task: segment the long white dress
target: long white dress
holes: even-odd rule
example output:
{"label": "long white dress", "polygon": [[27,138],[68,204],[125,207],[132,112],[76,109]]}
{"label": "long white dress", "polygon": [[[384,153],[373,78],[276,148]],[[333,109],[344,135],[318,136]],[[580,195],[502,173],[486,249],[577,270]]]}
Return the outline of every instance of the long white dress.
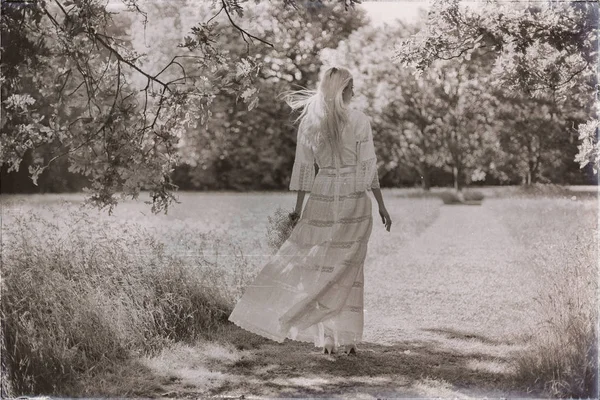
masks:
{"label": "long white dress", "polygon": [[[300,124],[295,158],[289,190],[311,191],[300,219],[288,239],[266,264],[247,288],[228,319],[243,329],[282,343],[286,338],[312,343],[322,348],[325,336],[333,336],[336,346],[361,342],[363,331],[363,268],[372,227],[372,203],[366,191],[379,186],[370,120],[362,111],[349,109],[347,123],[342,135],[344,143],[341,166],[326,142],[314,148],[306,144]],[[320,169],[315,177],[315,161]]]}

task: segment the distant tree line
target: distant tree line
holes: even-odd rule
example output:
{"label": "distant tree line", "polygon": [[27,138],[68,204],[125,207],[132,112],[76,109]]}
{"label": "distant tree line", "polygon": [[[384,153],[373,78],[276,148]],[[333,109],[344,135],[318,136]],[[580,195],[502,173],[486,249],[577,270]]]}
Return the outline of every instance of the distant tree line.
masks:
{"label": "distant tree line", "polygon": [[[466,185],[527,184],[537,182],[568,184],[596,184],[596,116],[597,5],[581,3],[520,7],[489,4],[477,11],[461,7],[457,1],[443,0],[417,23],[371,27],[363,10],[346,6],[348,2],[294,2],[296,7],[265,1],[242,8],[236,1],[199,3],[189,0],[175,4],[158,2],[142,6],[130,0],[129,11],[114,15],[95,0],[34,3],[30,8],[16,8],[2,1],[2,150],[1,189],[3,193],[59,192],[92,188],[92,199],[100,205],[116,204],[114,193],[122,192],[135,197],[140,190],[150,190],[159,210],[167,206],[172,190],[280,190],[288,187],[297,133],[288,107],[278,95],[285,90],[315,87],[321,71],[333,62],[350,69],[355,79],[356,106],[370,114],[379,158],[379,173],[383,187],[423,186],[452,186],[460,190]],[[143,29],[145,20],[152,22],[152,29]]]}

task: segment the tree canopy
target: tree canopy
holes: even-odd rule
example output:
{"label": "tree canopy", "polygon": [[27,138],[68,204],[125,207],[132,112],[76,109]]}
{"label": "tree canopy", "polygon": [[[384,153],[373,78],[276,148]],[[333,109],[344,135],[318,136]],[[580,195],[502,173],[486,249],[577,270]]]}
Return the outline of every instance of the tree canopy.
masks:
{"label": "tree canopy", "polygon": [[120,196],[137,197],[142,190],[149,190],[153,212],[166,211],[178,186],[195,189],[279,189],[287,186],[296,138],[287,107],[277,95],[285,90],[314,87],[323,69],[335,62],[350,69],[355,79],[356,104],[371,115],[383,183],[390,185],[421,183],[425,188],[449,178],[457,188],[474,183],[581,182],[583,174],[573,165],[597,172],[599,165],[597,90],[597,4],[551,2],[548,6],[489,2],[468,8],[456,0],[437,0],[419,22],[373,27],[355,1],[301,1],[279,0],[246,3],[239,0],[162,2],[122,1],[120,10],[99,0],[42,0],[30,3],[2,1],[1,32],[2,130],[0,160],[5,173],[24,168],[33,181],[47,182],[58,190],[71,187],[75,176],[82,176],[88,182],[89,200],[100,207],[114,207]]}
{"label": "tree canopy", "polygon": [[[137,197],[143,188],[151,191],[153,211],[165,210],[173,199],[171,174],[178,161],[178,144],[187,127],[207,124],[211,116],[213,103],[218,96],[232,96],[245,103],[250,110],[256,106],[258,95],[256,83],[262,62],[249,53],[255,42],[272,49],[271,38],[263,38],[239,26],[245,11],[238,0],[213,1],[200,7],[207,11],[184,36],[173,41],[180,51],[151,72],[143,67],[144,54],[140,54],[123,37],[122,25],[115,24],[115,12],[100,0],[42,0],[30,3],[2,1],[2,134],[0,162],[9,166],[8,171],[17,170],[27,153],[32,154],[29,172],[34,182],[49,165],[60,158],[68,158],[69,171],[85,175],[90,181],[90,199],[95,205],[112,207],[117,203],[116,194]],[[213,19],[220,14],[224,14],[247,48],[247,54],[233,56],[228,45],[217,32],[219,24]],[[140,16],[147,22],[148,14],[139,0],[123,0],[126,11]],[[298,12],[300,2],[285,0],[276,3],[281,13],[292,15]],[[160,10],[177,10],[173,4],[160,3]],[[339,2],[345,10],[354,6],[354,0]],[[143,81],[142,92],[136,85]]]}
{"label": "tree canopy", "polygon": [[505,115],[516,115],[518,120],[502,119],[504,134],[518,125],[526,125],[525,135],[502,139],[512,154],[519,153],[514,160],[528,173],[529,181],[539,173],[540,163],[544,157],[547,163],[560,157],[560,147],[571,140],[578,130],[581,143],[575,159],[584,167],[591,161],[594,165],[594,172],[598,170],[598,111],[594,106],[597,96],[598,82],[595,70],[598,54],[598,4],[593,2],[550,2],[546,4],[520,4],[489,1],[484,3],[476,10],[462,6],[458,0],[441,0],[433,3],[425,27],[416,35],[400,44],[394,57],[401,65],[413,68],[417,77],[439,60],[470,61],[474,57],[486,57],[492,64],[490,85],[500,88],[497,105]]}

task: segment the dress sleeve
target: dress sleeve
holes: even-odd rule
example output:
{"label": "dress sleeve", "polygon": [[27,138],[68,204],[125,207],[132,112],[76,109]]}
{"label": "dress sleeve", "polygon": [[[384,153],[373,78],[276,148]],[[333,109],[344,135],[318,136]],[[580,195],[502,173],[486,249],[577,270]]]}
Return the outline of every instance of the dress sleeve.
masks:
{"label": "dress sleeve", "polygon": [[372,176],[372,178],[369,185],[367,185],[367,189],[380,188],[377,166],[377,160],[376,156],[370,119],[367,117],[365,120],[366,142],[366,146],[367,150],[365,153],[369,167],[367,167],[367,176]]}
{"label": "dress sleeve", "polygon": [[379,179],[378,174],[377,168],[375,166],[375,172],[374,177],[371,184],[371,189],[379,189],[380,187]]}
{"label": "dress sleeve", "polygon": [[311,191],[315,177],[315,159],[313,149],[304,139],[302,133],[302,124],[299,125],[295,156],[289,188],[289,190],[296,191]]}

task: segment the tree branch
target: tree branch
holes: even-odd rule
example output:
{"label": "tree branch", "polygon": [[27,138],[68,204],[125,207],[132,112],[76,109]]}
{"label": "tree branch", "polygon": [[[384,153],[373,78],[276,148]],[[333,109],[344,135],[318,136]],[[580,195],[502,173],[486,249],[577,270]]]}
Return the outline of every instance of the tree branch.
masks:
{"label": "tree branch", "polygon": [[240,33],[243,39],[246,42],[248,50],[249,53],[249,43],[246,39],[244,35],[246,35],[250,38],[256,39],[265,44],[266,44],[272,48],[274,48],[273,44],[270,43],[249,33],[242,28],[237,25],[232,19],[226,7],[227,7],[225,0],[222,0],[223,8],[229,20],[233,27],[237,29]]}
{"label": "tree branch", "polygon": [[[41,168],[42,170],[48,167],[51,163],[57,159],[74,152],[95,139],[100,133],[104,131],[109,122],[113,120],[113,113],[116,107],[118,96],[120,92],[121,83],[120,79],[121,71],[120,63],[117,63],[118,72],[117,75],[117,87],[112,105],[107,117],[103,123],[98,130],[94,133],[86,140],[75,147],[72,148],[70,147],[72,143],[68,146],[68,150],[62,153],[55,156],[48,161],[45,166]],[[73,123],[80,119],[82,119],[78,117]]]}

